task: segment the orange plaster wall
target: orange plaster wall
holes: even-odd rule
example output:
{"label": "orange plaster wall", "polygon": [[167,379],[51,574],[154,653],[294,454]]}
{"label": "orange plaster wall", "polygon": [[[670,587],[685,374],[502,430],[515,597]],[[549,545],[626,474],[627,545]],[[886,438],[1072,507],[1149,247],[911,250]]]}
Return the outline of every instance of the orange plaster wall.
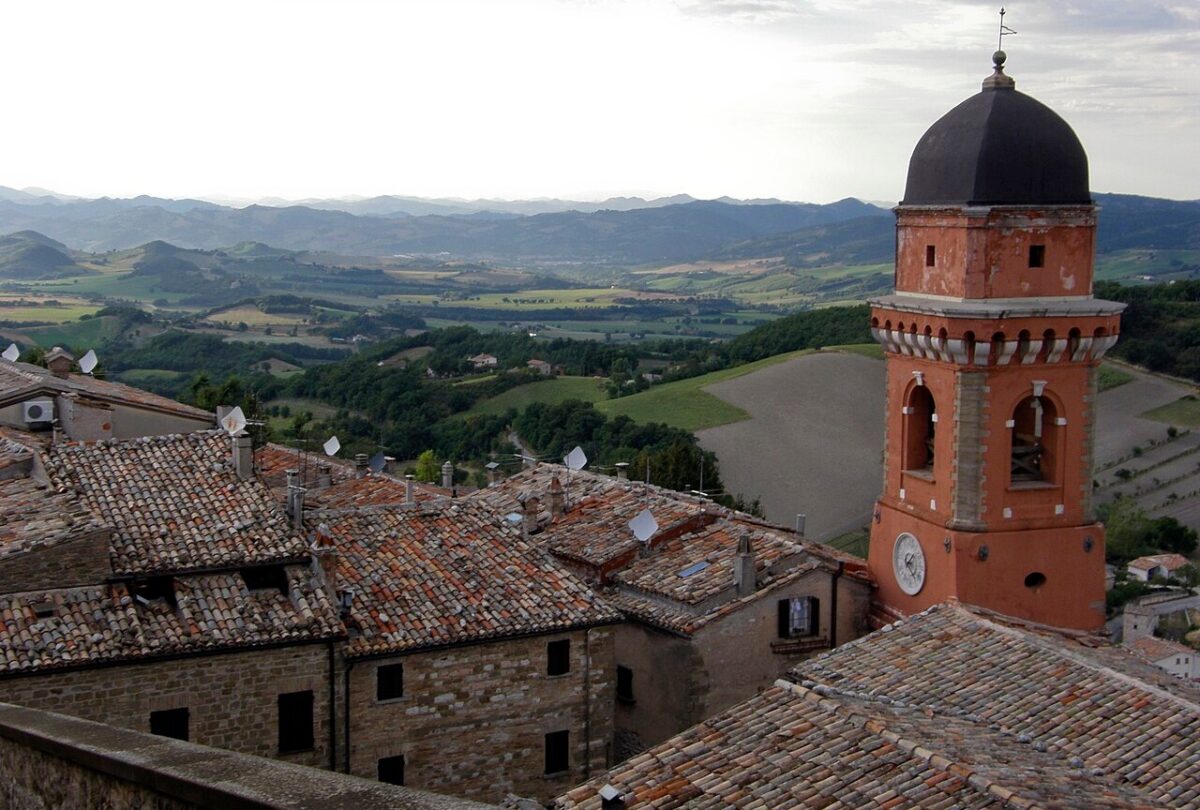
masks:
{"label": "orange plaster wall", "polygon": [[[1092,272],[1095,248],[1094,209],[1081,207],[1071,207],[1057,210],[1015,212],[1007,209],[984,209],[970,213],[960,209],[934,210],[898,210],[896,274],[897,291],[961,298],[1060,296],[1084,296],[1092,294]],[[1044,267],[1029,268],[1029,247],[1035,243],[1046,246]],[[936,257],[933,268],[926,265],[926,245],[935,245]]]}
{"label": "orange plaster wall", "polygon": [[[887,404],[885,439],[888,461],[884,492],[898,498],[900,488],[906,489],[906,505],[909,510],[941,515],[942,519],[949,520],[952,491],[951,473],[954,460],[954,433],[955,371],[952,365],[913,357],[906,364],[889,363],[887,378]],[[905,428],[910,418],[901,411],[917,382],[911,371],[922,371],[924,384],[934,399],[938,420],[934,441],[933,481],[901,470],[906,437]],[[936,510],[930,510],[930,500],[936,502]]]}

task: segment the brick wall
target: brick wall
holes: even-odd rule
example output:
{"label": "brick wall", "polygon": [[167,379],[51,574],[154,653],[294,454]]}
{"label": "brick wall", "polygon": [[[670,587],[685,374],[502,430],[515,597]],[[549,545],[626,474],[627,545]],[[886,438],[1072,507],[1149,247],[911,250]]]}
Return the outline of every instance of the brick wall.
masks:
{"label": "brick wall", "polygon": [[109,547],[110,530],[104,529],[46,548],[39,548],[7,558],[0,568],[0,593],[10,593],[69,587],[107,581],[112,575]]}
{"label": "brick wall", "polygon": [[[41,709],[144,732],[150,730],[150,712],[185,707],[189,710],[189,741],[244,753],[275,757],[294,763],[328,768],[329,760],[328,646],[314,644],[108,667],[0,679],[0,701]],[[278,753],[278,694],[313,690],[314,746],[310,751],[282,755]]]}
{"label": "brick wall", "polygon": [[[351,773],[375,778],[380,758],[404,756],[405,785],[486,801],[498,801],[510,793],[546,801],[607,767],[611,749],[615,679],[612,628],[598,628],[354,662],[350,668]],[[546,733],[569,730],[569,771],[551,777],[544,774]],[[376,700],[377,672],[381,666],[403,664],[403,697],[384,701]],[[547,643],[565,639],[570,641],[570,670],[565,676],[547,676]]]}

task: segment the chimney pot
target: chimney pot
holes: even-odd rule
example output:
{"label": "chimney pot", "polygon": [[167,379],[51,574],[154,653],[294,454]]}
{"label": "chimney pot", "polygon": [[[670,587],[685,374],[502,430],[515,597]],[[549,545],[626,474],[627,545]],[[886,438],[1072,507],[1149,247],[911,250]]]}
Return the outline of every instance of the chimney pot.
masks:
{"label": "chimney pot", "polygon": [[538,514],[540,503],[539,499],[536,495],[526,494],[521,501],[523,522],[522,520],[523,531],[526,537],[536,531],[537,525]]}
{"label": "chimney pot", "polygon": [[252,437],[247,433],[242,431],[232,437],[233,466],[239,480],[250,480],[254,478]]}
{"label": "chimney pot", "polygon": [[627,469],[629,466],[629,462],[619,462],[616,464],[617,472],[617,480],[624,481],[628,479]]}
{"label": "chimney pot", "polygon": [[317,468],[316,486],[322,488],[331,486],[332,482],[332,468],[330,464],[326,462],[318,462]]}
{"label": "chimney pot", "polygon": [[327,524],[321,522],[316,530],[313,544],[311,550],[321,569],[328,592],[336,598],[338,592],[337,569],[337,551],[333,536]]}
{"label": "chimney pot", "polygon": [[303,507],[305,488],[299,483],[299,469],[290,469],[286,471],[287,477],[287,494],[285,511],[291,517],[293,528],[300,530],[303,525]]}
{"label": "chimney pot", "polygon": [[565,494],[562,484],[557,477],[553,477],[550,482],[549,491],[550,513],[553,515],[561,515],[566,513]]}
{"label": "chimney pot", "polygon": [[368,468],[369,458],[367,454],[363,453],[355,454],[354,461],[356,478],[361,478],[365,476]]}
{"label": "chimney pot", "polygon": [[454,471],[454,466],[452,462],[448,460],[442,465],[442,487],[445,489],[450,489],[453,487]]}
{"label": "chimney pot", "polygon": [[753,551],[749,533],[743,533],[739,538],[738,549],[734,559],[733,568],[734,578],[738,596],[742,597],[754,593],[756,589],[756,578],[755,555]]}
{"label": "chimney pot", "polygon": [[796,534],[801,537],[805,537],[806,515],[802,513],[798,513],[796,516],[795,527]]}
{"label": "chimney pot", "polygon": [[75,359],[73,355],[69,352],[60,347],[55,346],[45,356],[45,361],[49,369],[54,376],[62,378],[68,377]]}
{"label": "chimney pot", "polygon": [[414,476],[408,473],[405,477],[405,504],[411,504],[415,502],[415,493]]}

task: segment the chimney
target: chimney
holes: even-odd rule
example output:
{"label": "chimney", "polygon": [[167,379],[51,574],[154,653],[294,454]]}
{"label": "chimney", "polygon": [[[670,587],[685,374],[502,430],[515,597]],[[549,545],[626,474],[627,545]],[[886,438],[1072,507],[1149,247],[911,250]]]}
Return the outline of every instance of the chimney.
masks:
{"label": "chimney", "polygon": [[734,559],[733,570],[738,597],[748,596],[756,591],[756,585],[755,557],[752,547],[749,533],[742,533],[739,539],[737,552]]}
{"label": "chimney", "polygon": [[535,532],[537,528],[537,522],[540,503],[538,496],[526,493],[519,497],[522,507],[522,515],[523,519],[522,523],[523,531],[526,537]]}
{"label": "chimney", "polygon": [[806,515],[801,513],[796,514],[795,527],[796,534],[800,537],[805,537]]}
{"label": "chimney", "polygon": [[317,526],[313,543],[310,549],[322,571],[328,592],[336,598],[338,592],[337,571],[337,551],[331,531],[326,523],[322,523]]}
{"label": "chimney", "polygon": [[254,476],[252,437],[243,430],[232,437],[233,466],[239,480],[252,480]]}
{"label": "chimney", "polygon": [[316,466],[317,472],[315,486],[319,488],[325,488],[331,486],[332,480],[331,465],[327,462],[318,462]]}
{"label": "chimney", "polygon": [[71,353],[55,345],[44,357],[48,368],[54,376],[62,378],[68,377],[75,359]]}
{"label": "chimney", "polygon": [[497,481],[497,473],[499,465],[498,462],[493,461],[486,464],[487,473],[488,487],[492,487],[496,485]]}
{"label": "chimney", "polygon": [[451,461],[447,460],[442,466],[441,470],[442,474],[442,487],[445,489],[453,489],[454,467]]}
{"label": "chimney", "polygon": [[561,483],[557,477],[553,477],[550,482],[549,491],[550,512],[552,516],[562,515],[566,513],[565,495],[563,487]]}
{"label": "chimney", "polygon": [[415,494],[414,475],[408,473],[405,477],[405,504],[411,504],[415,502]]}
{"label": "chimney", "polygon": [[287,477],[287,495],[285,511],[292,518],[292,524],[295,529],[301,529],[303,524],[303,508],[305,488],[299,483],[299,469],[290,469],[286,471]]}
{"label": "chimney", "polygon": [[617,469],[617,479],[621,481],[626,481],[628,478],[627,468],[629,467],[629,462],[619,462],[615,465]]}
{"label": "chimney", "polygon": [[354,460],[355,472],[355,478],[362,478],[366,475],[368,468],[369,458],[367,454],[363,453],[355,454]]}

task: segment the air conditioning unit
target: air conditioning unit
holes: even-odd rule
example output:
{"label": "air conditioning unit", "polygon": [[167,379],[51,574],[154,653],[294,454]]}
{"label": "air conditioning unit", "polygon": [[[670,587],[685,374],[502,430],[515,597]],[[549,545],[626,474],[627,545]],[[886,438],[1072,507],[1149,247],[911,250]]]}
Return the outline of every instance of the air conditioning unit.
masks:
{"label": "air conditioning unit", "polygon": [[37,400],[32,400],[22,403],[22,410],[23,420],[29,424],[39,424],[52,422],[54,418],[54,404],[52,400],[46,399],[41,399]]}

